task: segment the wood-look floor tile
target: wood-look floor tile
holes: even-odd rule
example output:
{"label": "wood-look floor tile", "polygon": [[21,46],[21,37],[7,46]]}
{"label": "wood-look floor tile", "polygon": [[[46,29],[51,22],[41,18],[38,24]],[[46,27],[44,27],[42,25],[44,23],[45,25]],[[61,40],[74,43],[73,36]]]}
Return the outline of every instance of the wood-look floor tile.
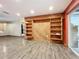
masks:
{"label": "wood-look floor tile", "polygon": [[50,43],[46,41],[30,41],[26,40],[21,37],[0,37],[0,59],[79,59],[79,57],[74,54],[71,50],[72,49],[66,48],[62,45],[60,44]]}

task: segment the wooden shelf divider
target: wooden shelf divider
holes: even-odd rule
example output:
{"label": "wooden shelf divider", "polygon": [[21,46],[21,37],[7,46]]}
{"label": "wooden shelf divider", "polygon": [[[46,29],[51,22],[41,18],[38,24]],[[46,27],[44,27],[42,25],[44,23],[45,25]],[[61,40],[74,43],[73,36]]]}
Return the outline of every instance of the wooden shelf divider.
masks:
{"label": "wooden shelf divider", "polygon": [[28,37],[25,37],[29,40],[32,40],[33,39],[32,32],[32,21],[27,21],[26,26],[26,36]]}
{"label": "wooden shelf divider", "polygon": [[60,18],[55,19],[57,18],[53,19],[51,19],[50,25],[51,25],[50,29],[51,28],[50,32],[51,30],[50,35],[51,40],[64,40],[62,39],[63,35],[62,37],[63,32],[62,29],[63,29],[62,20],[63,20],[61,16]]}

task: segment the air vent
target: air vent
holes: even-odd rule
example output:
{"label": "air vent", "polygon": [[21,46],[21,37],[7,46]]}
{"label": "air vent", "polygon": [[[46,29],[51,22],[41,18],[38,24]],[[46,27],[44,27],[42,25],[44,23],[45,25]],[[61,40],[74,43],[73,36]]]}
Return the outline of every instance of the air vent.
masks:
{"label": "air vent", "polygon": [[5,14],[10,14],[6,11],[1,11]]}
{"label": "air vent", "polygon": [[4,14],[7,15],[5,14],[9,15],[9,12],[4,10],[0,10],[1,15],[2,14]]}

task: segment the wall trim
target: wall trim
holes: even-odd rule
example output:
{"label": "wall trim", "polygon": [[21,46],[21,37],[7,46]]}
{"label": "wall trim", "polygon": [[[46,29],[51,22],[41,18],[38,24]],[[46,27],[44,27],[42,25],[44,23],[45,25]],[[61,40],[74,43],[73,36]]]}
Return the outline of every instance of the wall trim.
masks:
{"label": "wall trim", "polygon": [[79,56],[79,52],[78,54],[73,48],[70,48],[72,51],[73,52],[78,56]]}
{"label": "wall trim", "polygon": [[72,0],[72,1],[69,5],[64,12],[64,46],[68,47],[68,16],[79,4],[79,0]]}

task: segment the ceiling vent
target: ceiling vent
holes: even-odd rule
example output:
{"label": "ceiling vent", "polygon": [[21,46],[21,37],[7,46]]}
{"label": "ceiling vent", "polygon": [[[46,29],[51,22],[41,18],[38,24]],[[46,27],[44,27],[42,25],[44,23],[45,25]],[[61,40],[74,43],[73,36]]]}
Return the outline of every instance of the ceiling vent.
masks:
{"label": "ceiling vent", "polygon": [[0,10],[0,14],[9,15],[9,12],[4,10]]}
{"label": "ceiling vent", "polygon": [[9,16],[9,12],[5,11],[1,11],[5,14],[8,14]]}

